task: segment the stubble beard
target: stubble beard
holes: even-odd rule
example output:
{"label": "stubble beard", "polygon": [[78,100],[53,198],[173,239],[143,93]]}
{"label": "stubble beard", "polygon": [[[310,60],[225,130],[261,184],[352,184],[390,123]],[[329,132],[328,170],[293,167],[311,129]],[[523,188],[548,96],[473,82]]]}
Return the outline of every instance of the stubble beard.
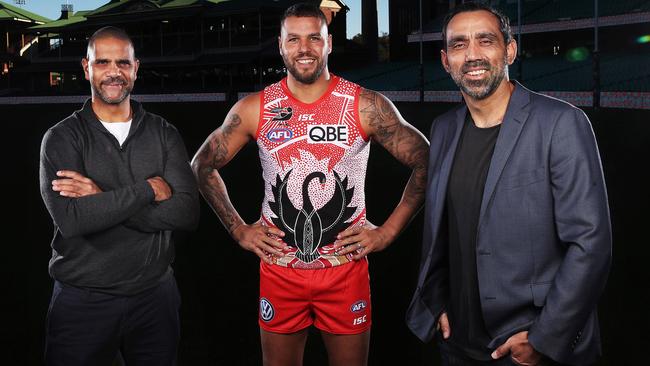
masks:
{"label": "stubble beard", "polygon": [[[294,79],[304,84],[313,84],[322,74],[324,70],[324,63],[322,59],[314,57],[316,64],[317,62],[316,68],[312,73],[301,74],[295,66],[295,63],[293,63],[284,55],[282,55],[283,61],[288,73],[292,75]],[[310,55],[300,55],[297,57],[308,56],[312,56]]]}
{"label": "stubble beard", "polygon": [[[113,78],[111,79],[103,80],[97,85],[91,82],[91,87],[94,94],[101,99],[104,103],[112,105],[120,104],[132,93],[133,85],[128,83],[125,79],[121,78]],[[122,93],[118,97],[114,98],[109,97],[102,91],[101,86],[103,84],[115,82],[116,81],[121,82],[123,85]]]}
{"label": "stubble beard", "polygon": [[[458,87],[467,95],[475,99],[480,100],[484,99],[492,95],[502,82],[508,75],[508,68],[506,55],[503,57],[502,63],[497,65],[495,69],[487,60],[467,62],[462,66],[460,72],[451,72],[451,77]],[[489,78],[481,80],[467,80],[463,78],[465,70],[473,67],[484,67],[490,74]]]}

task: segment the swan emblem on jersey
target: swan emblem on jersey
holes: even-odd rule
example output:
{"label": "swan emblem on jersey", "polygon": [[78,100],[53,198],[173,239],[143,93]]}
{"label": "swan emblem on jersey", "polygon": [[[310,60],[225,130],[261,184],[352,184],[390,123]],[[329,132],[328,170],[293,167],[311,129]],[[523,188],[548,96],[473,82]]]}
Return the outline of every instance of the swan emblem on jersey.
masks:
{"label": "swan emblem on jersey", "polygon": [[321,172],[314,172],[308,175],[303,182],[302,186],[303,208],[296,208],[290,200],[287,191],[287,185],[291,171],[290,169],[282,180],[278,174],[276,178],[276,184],[271,186],[275,202],[269,202],[270,208],[276,217],[271,219],[277,227],[285,232],[284,242],[297,247],[296,257],[306,263],[310,263],[320,257],[318,250],[321,244],[329,244],[334,242],[337,234],[348,226],[345,222],[356,212],[356,207],[348,207],[354,194],[354,187],[348,188],[348,178],[341,179],[337,172],[333,170],[334,178],[336,182],[333,196],[324,206],[317,210],[314,207],[309,196],[308,189],[309,183],[316,178],[323,185],[326,181],[326,175]]}
{"label": "swan emblem on jersey", "polygon": [[290,119],[292,117],[293,111],[292,107],[288,106],[290,107],[280,107],[274,108],[269,112],[275,113],[275,117],[274,115],[272,119],[274,121],[286,121]]}

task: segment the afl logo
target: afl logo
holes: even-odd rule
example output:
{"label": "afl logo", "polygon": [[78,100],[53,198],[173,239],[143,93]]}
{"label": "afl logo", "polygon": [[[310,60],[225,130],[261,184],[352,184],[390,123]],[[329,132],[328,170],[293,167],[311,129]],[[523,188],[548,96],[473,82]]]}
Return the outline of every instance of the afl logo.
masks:
{"label": "afl logo", "polygon": [[351,309],[350,307],[351,312],[356,313],[363,311],[367,306],[367,305],[366,301],[362,300],[360,300],[351,305]]}
{"label": "afl logo", "polygon": [[266,138],[270,141],[274,143],[281,143],[285,142],[289,140],[293,137],[293,133],[290,129],[284,128],[276,128],[271,130],[266,134]]}
{"label": "afl logo", "polygon": [[260,317],[263,321],[267,322],[271,321],[274,317],[275,313],[274,314],[274,309],[271,303],[265,298],[261,298],[260,301]]}

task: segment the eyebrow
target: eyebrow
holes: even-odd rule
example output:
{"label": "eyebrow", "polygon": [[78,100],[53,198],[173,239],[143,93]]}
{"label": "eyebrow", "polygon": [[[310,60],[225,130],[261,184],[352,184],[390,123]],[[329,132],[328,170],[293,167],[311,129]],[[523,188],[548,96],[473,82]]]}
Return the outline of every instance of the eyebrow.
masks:
{"label": "eyebrow", "polygon": [[486,38],[495,40],[499,38],[498,37],[495,33],[491,32],[481,32],[476,34],[476,38]]}
{"label": "eyebrow", "polygon": [[451,44],[453,44],[459,42],[467,41],[469,39],[464,35],[457,35],[459,36],[454,36],[446,43]]}
{"label": "eyebrow", "polygon": [[[133,62],[129,59],[120,59],[116,60],[116,63],[131,63]],[[106,58],[97,58],[93,61],[96,62],[109,62],[110,60]]]}
{"label": "eyebrow", "polygon": [[[492,32],[480,32],[475,35],[476,40],[477,39],[484,39],[484,38],[492,40],[498,40],[498,35]],[[460,42],[464,42],[468,41],[468,38],[464,35],[456,35],[458,36],[453,36],[447,43],[451,45]]]}
{"label": "eyebrow", "polygon": [[[300,38],[301,36],[301,35],[293,33],[289,33],[288,32],[287,37],[296,37]],[[309,37],[316,36],[321,37],[321,34],[317,32],[313,32],[315,33],[308,34],[307,37]]]}

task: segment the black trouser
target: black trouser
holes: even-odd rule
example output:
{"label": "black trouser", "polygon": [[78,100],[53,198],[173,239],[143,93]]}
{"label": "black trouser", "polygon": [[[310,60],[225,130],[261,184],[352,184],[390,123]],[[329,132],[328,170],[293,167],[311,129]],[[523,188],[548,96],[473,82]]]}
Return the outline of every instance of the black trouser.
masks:
{"label": "black trouser", "polygon": [[442,340],[442,337],[437,337],[443,366],[511,366],[515,365],[510,358],[508,354],[502,358],[497,360],[481,361],[475,360],[463,354],[458,350],[446,341]]}
{"label": "black trouser", "polygon": [[158,366],[175,365],[180,334],[180,323],[179,318],[180,296],[174,278],[171,277],[154,288],[133,296],[116,296],[71,286],[55,281],[53,292],[47,316],[45,360],[47,365],[76,366],[74,365],[110,366],[120,350],[126,365],[154,365]]}
{"label": "black trouser", "polygon": [[[512,360],[509,354],[504,356],[500,359],[494,360],[481,361],[473,359],[463,354],[458,350],[442,339],[443,338],[439,336],[437,337],[441,355],[442,363],[443,366],[514,366],[516,365]],[[544,357],[538,366],[562,366],[562,365]]]}

